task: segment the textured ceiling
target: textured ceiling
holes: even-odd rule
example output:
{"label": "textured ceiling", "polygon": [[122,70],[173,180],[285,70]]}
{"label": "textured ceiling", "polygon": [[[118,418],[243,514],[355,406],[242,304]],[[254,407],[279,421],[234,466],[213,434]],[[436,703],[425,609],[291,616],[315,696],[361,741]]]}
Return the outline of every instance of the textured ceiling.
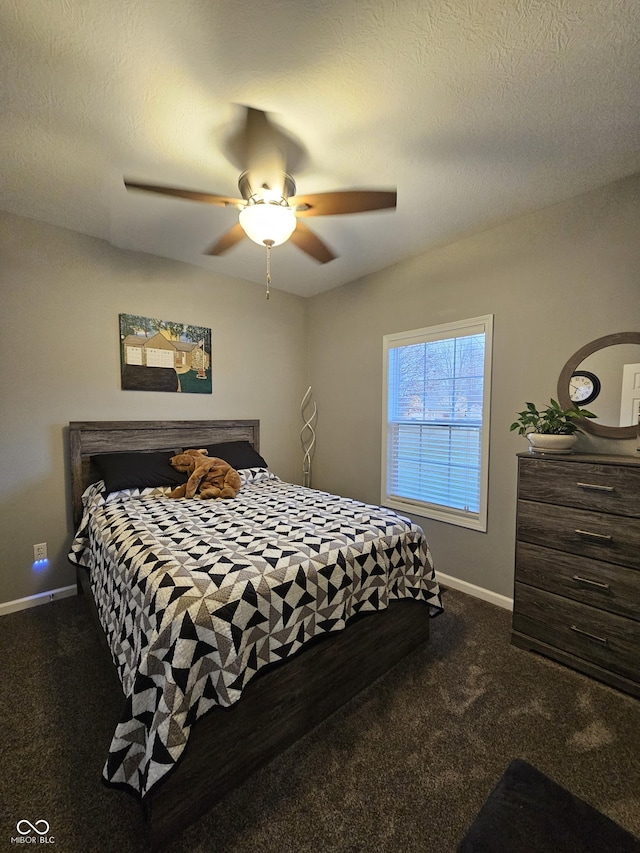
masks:
{"label": "textured ceiling", "polygon": [[265,110],[304,150],[294,174],[298,193],[369,187],[398,187],[397,211],[309,219],[305,221],[340,257],[322,266],[289,244],[273,249],[273,287],[309,296],[470,233],[640,171],[640,1],[625,0],[0,0],[0,66],[2,74],[0,138],[0,209],[106,239],[116,246],[173,258],[264,285],[266,252],[247,239],[220,258],[207,257],[201,252],[236,221],[235,210],[124,190],[123,177],[237,196],[238,168],[222,152],[244,104]]}

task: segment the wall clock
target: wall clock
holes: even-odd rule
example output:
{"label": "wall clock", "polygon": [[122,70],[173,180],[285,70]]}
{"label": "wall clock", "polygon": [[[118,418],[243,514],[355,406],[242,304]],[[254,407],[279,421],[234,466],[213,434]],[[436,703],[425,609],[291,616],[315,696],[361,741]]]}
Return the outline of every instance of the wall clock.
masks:
{"label": "wall clock", "polygon": [[575,371],[570,378],[569,387],[569,394],[571,402],[582,405],[586,405],[596,399],[599,394],[601,389],[601,385],[600,381],[596,375],[588,371]]}

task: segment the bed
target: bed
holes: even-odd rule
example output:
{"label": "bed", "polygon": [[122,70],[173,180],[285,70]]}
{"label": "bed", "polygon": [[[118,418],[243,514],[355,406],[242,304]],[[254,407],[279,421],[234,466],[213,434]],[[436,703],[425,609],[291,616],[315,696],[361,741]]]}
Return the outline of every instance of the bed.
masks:
{"label": "bed", "polygon": [[[118,674],[123,694],[123,711],[102,773],[107,784],[127,789],[140,799],[155,849],[177,834],[231,789],[341,706],[429,637],[429,618],[443,609],[428,547],[422,530],[393,512],[280,481],[260,455],[258,420],[75,422],[69,424],[72,505],[75,535],[69,557],[76,565],[79,590],[86,596]],[[155,482],[165,476],[171,453],[205,446],[240,470],[244,485],[234,501],[171,500],[167,495],[175,481]]]}

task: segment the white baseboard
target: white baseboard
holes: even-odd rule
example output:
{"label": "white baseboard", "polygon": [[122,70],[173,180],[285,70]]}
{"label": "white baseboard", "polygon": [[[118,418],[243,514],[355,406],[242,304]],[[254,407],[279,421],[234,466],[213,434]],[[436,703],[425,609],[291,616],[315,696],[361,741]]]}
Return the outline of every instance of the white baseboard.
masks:
{"label": "white baseboard", "polygon": [[493,592],[456,578],[437,572],[436,573],[436,579],[445,587],[450,587],[508,610],[513,610],[513,599]]}
{"label": "white baseboard", "polygon": [[77,588],[75,584],[73,585],[59,588],[12,601],[0,603],[0,616],[48,603],[51,601],[61,598],[69,597],[77,594]]}
{"label": "white baseboard", "polygon": [[[436,571],[436,579],[446,587],[450,587],[508,610],[513,610],[513,599],[507,597],[467,582]],[[0,604],[0,616],[48,603],[59,598],[69,597],[77,594],[76,584],[56,589]]]}

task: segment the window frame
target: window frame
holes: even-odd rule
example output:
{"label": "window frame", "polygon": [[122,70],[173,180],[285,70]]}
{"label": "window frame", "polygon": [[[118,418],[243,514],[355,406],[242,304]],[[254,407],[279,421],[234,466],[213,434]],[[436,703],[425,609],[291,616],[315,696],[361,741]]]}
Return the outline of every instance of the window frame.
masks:
{"label": "window frame", "polygon": [[[397,333],[383,335],[383,392],[381,474],[381,504],[406,514],[432,519],[483,532],[487,529],[490,415],[493,337],[493,314]],[[482,424],[480,428],[480,473],[479,508],[477,513],[415,499],[389,495],[388,490],[388,469],[390,457],[389,402],[389,356],[390,350],[405,346],[458,337],[463,337],[484,332],[485,337],[484,348],[482,411]]]}

